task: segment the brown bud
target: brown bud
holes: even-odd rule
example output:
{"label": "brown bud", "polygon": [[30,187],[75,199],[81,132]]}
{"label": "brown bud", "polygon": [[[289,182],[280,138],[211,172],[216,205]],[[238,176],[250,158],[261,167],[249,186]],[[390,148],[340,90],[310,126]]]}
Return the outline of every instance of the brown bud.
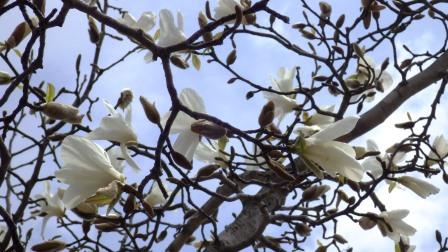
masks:
{"label": "brown bud", "polygon": [[448,174],[446,173],[444,173],[442,177],[444,182],[447,184],[448,184]]}
{"label": "brown bud", "polygon": [[10,84],[9,83],[13,80],[13,76],[12,78],[8,73],[1,71],[0,72],[0,85]]}
{"label": "brown bud", "polygon": [[96,217],[97,211],[97,206],[93,204],[82,202],[84,203],[80,203],[79,205],[72,209],[73,212],[80,217],[87,220],[90,220]]}
{"label": "brown bud", "polygon": [[110,232],[115,230],[120,227],[119,226],[119,225],[112,223],[99,223],[101,224],[96,224],[95,227],[98,231],[105,232]]}
{"label": "brown bud", "polygon": [[[15,29],[5,43],[5,44],[7,48],[13,48],[20,44],[24,39],[26,37],[30,34],[32,30],[31,29],[29,25],[25,20],[24,22],[20,23]],[[33,17],[35,18],[30,19],[34,26],[37,26],[38,22],[37,18]]]}
{"label": "brown bud", "polygon": [[211,164],[206,166],[205,166],[199,169],[196,176],[197,178],[206,177],[210,175],[218,169],[219,169],[220,166],[219,165]]}
{"label": "brown bud", "polygon": [[402,61],[399,67],[402,69],[404,69],[408,67],[412,62],[412,59],[407,59],[403,61]]}
{"label": "brown bud", "polygon": [[84,234],[87,235],[90,230],[91,226],[91,222],[89,221],[84,220],[82,224],[82,229]]}
{"label": "brown bud", "polygon": [[336,22],[336,24],[335,24],[337,28],[341,28],[345,21],[345,16],[343,13],[338,19]]}
{"label": "brown bud", "polygon": [[267,163],[270,169],[274,171],[277,175],[285,179],[290,181],[294,181],[295,179],[292,175],[288,173],[283,165],[276,161],[272,160],[267,160]]}
{"label": "brown bud", "polygon": [[202,120],[195,121],[195,122],[191,124],[191,131],[211,139],[218,139],[226,135],[227,131],[225,128],[207,120],[202,119]]}
{"label": "brown bud", "polygon": [[45,9],[46,1],[44,0],[34,0],[32,1],[35,6],[40,10],[42,14],[45,14]]}
{"label": "brown bud", "polygon": [[117,102],[117,106],[124,110],[124,109],[130,105],[133,100],[133,93],[130,89],[126,88],[122,90],[120,94],[120,97]]}
{"label": "brown bud", "polygon": [[282,152],[279,150],[273,150],[269,152],[269,156],[275,159],[281,158],[282,156]]}
{"label": "brown bud", "polygon": [[173,150],[172,152],[171,150],[171,156],[176,164],[185,169],[190,170],[192,169],[192,163],[182,154]]}
{"label": "brown bud", "polygon": [[85,115],[80,115],[78,109],[70,105],[63,104],[55,102],[49,102],[41,106],[42,111],[44,114],[52,119],[59,120],[61,120],[68,123],[77,124],[81,123],[82,119]]}
{"label": "brown bud", "polygon": [[306,26],[306,24],[302,23],[299,23],[292,25],[292,28],[301,30],[305,28]]}
{"label": "brown bud", "polygon": [[264,105],[259,116],[258,120],[260,127],[264,128],[264,127],[268,126],[272,122],[274,118],[275,104],[271,101],[270,101]]}
{"label": "brown bud", "polygon": [[338,234],[335,234],[333,237],[334,240],[339,243],[344,244],[348,242],[344,237]]}
{"label": "brown bud", "polygon": [[149,121],[155,124],[159,124],[160,122],[160,116],[158,111],[156,107],[155,108],[155,103],[150,103],[145,97],[141,96],[140,97],[140,102]]}
{"label": "brown bud", "polygon": [[299,31],[303,34],[301,35],[306,38],[311,40],[316,39],[316,37],[313,33],[303,29]]}
{"label": "brown bud", "polygon": [[299,235],[303,237],[308,236],[311,234],[312,229],[307,225],[303,223],[299,223],[295,225],[295,230]]}
{"label": "brown bud", "polygon": [[364,50],[359,47],[360,46],[356,43],[353,43],[352,46],[356,55],[360,58],[362,58],[364,54]]}
{"label": "brown bud", "polygon": [[361,218],[358,223],[359,223],[360,227],[364,229],[364,230],[368,230],[374,227],[377,223],[375,220],[368,217],[365,217],[365,216]]}
{"label": "brown bud", "polygon": [[158,243],[162,241],[166,238],[167,234],[167,230],[166,229],[162,231],[156,239],[156,243]]}
{"label": "brown bud", "polygon": [[[201,29],[203,29],[208,23],[206,15],[202,12],[200,12],[198,16],[198,22]],[[202,36],[205,42],[211,42],[213,40],[213,36],[211,32],[204,32]]]}
{"label": "brown bud", "polygon": [[144,202],[143,200],[142,205],[147,214],[150,218],[153,218],[155,215],[154,211],[150,204],[148,204],[145,200]]}
{"label": "brown bud", "polygon": [[414,127],[415,123],[416,122],[409,121],[407,122],[395,124],[396,129],[397,128],[404,129],[410,129]]}
{"label": "brown bud", "polygon": [[234,63],[236,60],[237,58],[236,51],[235,49],[231,51],[228,55],[226,59],[226,63],[228,66],[234,64]]}
{"label": "brown bud", "polygon": [[330,187],[327,185],[314,185],[310,187],[303,191],[302,196],[302,200],[305,201],[312,201],[316,200],[326,193],[326,192],[330,190]]}
{"label": "brown bud", "polygon": [[389,58],[386,58],[383,62],[381,66],[381,71],[383,71],[388,67],[389,63]]}
{"label": "brown bud", "polygon": [[94,44],[96,44],[100,39],[100,33],[98,28],[96,24],[94,19],[90,16],[88,16],[88,24],[89,28],[88,30],[90,41]]}
{"label": "brown bud", "polygon": [[135,197],[133,194],[129,194],[128,197],[125,202],[123,206],[123,210],[125,214],[129,214],[133,213],[136,208],[136,204]]}
{"label": "brown bud", "polygon": [[94,220],[93,219],[93,224],[99,224],[110,223],[118,225],[121,224],[121,223],[123,219],[122,217],[116,214],[110,214],[106,216],[96,216]]}
{"label": "brown bud", "polygon": [[170,58],[171,63],[176,66],[182,69],[187,69],[189,66],[187,62],[183,60],[180,56],[176,55],[172,56]]}
{"label": "brown bud", "polygon": [[244,17],[245,23],[250,25],[251,24],[255,24],[256,22],[256,15],[253,13],[249,14],[246,14]]}
{"label": "brown bud", "polygon": [[49,240],[35,245],[31,247],[32,252],[33,251],[40,252],[53,252],[60,251],[64,249],[66,245],[64,242],[57,240]]}
{"label": "brown bud", "polygon": [[322,0],[319,4],[320,9],[321,13],[322,16],[326,18],[329,18],[331,14],[332,10],[332,9],[331,5],[323,1]]}
{"label": "brown bud", "polygon": [[328,77],[326,76],[319,75],[317,76],[313,76],[312,79],[319,82],[324,82],[328,80]]}

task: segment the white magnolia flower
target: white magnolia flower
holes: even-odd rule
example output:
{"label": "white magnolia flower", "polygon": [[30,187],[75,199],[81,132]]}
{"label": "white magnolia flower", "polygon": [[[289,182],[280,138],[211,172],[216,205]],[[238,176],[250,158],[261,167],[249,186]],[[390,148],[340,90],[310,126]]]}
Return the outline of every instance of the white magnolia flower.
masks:
{"label": "white magnolia flower", "polygon": [[[176,118],[173,123],[170,130],[170,134],[179,134],[173,146],[174,150],[180,153],[185,156],[188,160],[192,160],[196,149],[200,141],[200,135],[191,131],[191,126],[196,120],[183,112],[177,114]],[[197,112],[204,113],[206,112],[203,100],[193,89],[187,88],[182,90],[179,96],[179,99],[182,104],[191,110]],[[167,113],[162,119],[161,123],[164,127],[167,120],[171,113]]]}
{"label": "white magnolia flower", "polygon": [[428,165],[430,165],[430,166],[436,163],[436,160],[438,160],[441,158],[443,158],[448,155],[448,142],[443,135],[438,135],[434,140],[432,147],[433,150],[431,150],[428,156]]}
{"label": "white magnolia flower", "polygon": [[[397,152],[394,156],[393,161],[392,159],[392,164],[388,164],[390,163],[391,156],[386,153],[384,154],[380,154],[376,156],[370,156],[364,159],[362,163],[363,166],[366,171],[369,171],[372,176],[376,179],[380,177],[383,173],[383,169],[380,162],[379,162],[377,158],[378,158],[383,162],[385,162],[386,166],[386,167],[390,166],[394,167],[399,163],[403,161],[407,153],[403,152]],[[368,141],[367,139],[367,149],[366,147],[367,152],[380,152],[380,150],[377,144],[373,140],[369,139]]]}
{"label": "white magnolia flower", "polygon": [[113,108],[114,107],[105,100],[104,103],[110,114],[102,119],[99,127],[94,130],[87,135],[87,138],[91,140],[106,140],[110,141],[119,142],[122,153],[125,159],[129,165],[137,171],[140,169],[130,156],[127,149],[127,145],[133,144],[137,144],[137,136],[133,129],[131,123],[131,118],[132,112],[130,104],[125,110],[125,114],[124,116]]}
{"label": "white magnolia flower", "polygon": [[[317,132],[332,124],[335,120],[334,117],[318,113],[317,113],[305,118],[304,125],[300,127],[296,130],[296,133],[305,137],[308,137]],[[323,111],[334,113],[335,106],[333,105],[331,106],[325,106],[320,109]]]}
{"label": "white magnolia flower", "polygon": [[220,151],[218,145],[217,141],[211,141],[211,144],[206,144],[202,142],[200,142],[197,148],[195,153],[195,157],[199,160],[210,164],[215,164],[219,165],[223,167],[227,167],[225,163],[216,159],[217,158],[219,158],[223,160],[227,160],[227,158],[225,154]]}
{"label": "white magnolia flower", "polygon": [[63,140],[62,145],[61,157],[63,162],[62,168],[55,173],[56,178],[62,182],[69,185],[68,189],[66,190],[62,199],[66,207],[70,209],[75,207],[97,192],[98,189],[106,187],[112,182],[116,180],[124,182],[124,175],[118,171],[114,169],[108,156],[104,149],[100,146],[85,138],[77,136],[68,136]]}
{"label": "white magnolia flower", "polygon": [[120,148],[116,146],[113,147],[107,151],[107,154],[111,163],[113,167],[113,168],[122,173],[124,168],[124,163],[125,159],[123,154],[121,148]]}
{"label": "white magnolia flower", "polygon": [[323,176],[316,164],[322,168],[332,176],[339,174],[358,183],[361,180],[364,173],[364,169],[356,159],[356,154],[353,148],[349,144],[344,143],[333,140],[348,133],[354,128],[359,118],[357,117],[347,117],[328,126],[324,129],[313,135],[307,138],[303,138],[298,142],[297,150],[301,156],[302,159],[308,167],[312,171],[321,179]]}
{"label": "white magnolia flower", "polygon": [[433,194],[437,194],[440,190],[439,188],[425,181],[414,177],[408,176],[402,176],[398,178],[397,177],[397,181],[404,186],[408,188],[414,192],[422,198],[425,198]]}
{"label": "white magnolia flower", "polygon": [[[167,47],[175,45],[180,43],[186,40],[186,37],[183,30],[183,16],[181,12],[177,12],[177,25],[173,15],[170,10],[166,9],[162,9],[159,14],[160,30],[160,35],[157,41],[157,45],[161,47]],[[145,60],[150,63],[153,59],[153,55],[151,51],[150,51],[145,55]]]}
{"label": "white magnolia flower", "polygon": [[238,6],[242,9],[243,9],[243,7],[240,2],[239,0],[219,0],[218,5],[214,10],[215,11],[214,16],[215,19],[220,19],[227,16],[234,14],[235,14],[235,7]]}
{"label": "white magnolia flower", "polygon": [[[275,104],[275,114],[279,119],[279,123],[281,122],[286,114],[294,110],[298,105],[295,99],[294,100],[294,95],[281,95],[270,92],[263,92],[265,98],[271,101]],[[281,67],[277,73],[278,79],[272,78],[272,86],[273,90],[283,92],[290,92],[294,91],[293,84],[294,79],[296,75],[296,68],[288,69]]]}
{"label": "white magnolia flower", "polygon": [[413,236],[417,230],[402,220],[409,214],[409,210],[403,209],[398,209],[400,210],[386,211],[383,212],[378,216],[383,219],[388,225],[381,222],[377,223],[380,230],[384,236],[387,236],[396,242],[399,242],[401,236]]}
{"label": "white magnolia flower", "polygon": [[128,13],[125,13],[123,17],[117,21],[128,26],[131,28],[136,29],[140,29],[145,32],[147,32],[151,30],[155,25],[156,19],[156,15],[152,12],[144,12],[137,21],[134,16]]}
{"label": "white magnolia flower", "polygon": [[[159,205],[163,205],[166,203],[167,199],[165,199],[159,186],[157,182],[154,182],[154,183],[149,194],[144,198],[144,201],[150,205],[152,207],[158,206]],[[167,192],[169,198],[170,194],[171,196],[172,191],[169,190],[165,183],[163,183],[163,185]]]}
{"label": "white magnolia flower", "polygon": [[[361,85],[365,83],[371,83],[375,81],[376,86],[378,86],[382,91],[389,89],[393,83],[393,79],[390,73],[386,71],[381,72],[380,68],[376,66],[374,60],[370,57],[364,54],[364,59],[359,59],[358,64],[357,73],[348,78],[353,78],[359,81]],[[366,98],[366,102],[370,102],[374,100],[374,94]],[[375,90],[369,89],[364,92],[364,94],[368,94],[376,91]],[[354,101],[358,99],[360,95],[352,96],[351,100]]]}
{"label": "white magnolia flower", "polygon": [[62,201],[63,193],[65,193],[61,190],[58,190],[57,194],[53,194],[49,191],[51,190],[49,181],[44,181],[44,190],[42,194],[38,194],[33,198],[40,199],[38,202],[40,209],[36,216],[42,216],[43,218],[41,233],[42,238],[44,239],[43,236],[45,228],[50,217],[54,216],[57,217],[63,217],[65,209]]}

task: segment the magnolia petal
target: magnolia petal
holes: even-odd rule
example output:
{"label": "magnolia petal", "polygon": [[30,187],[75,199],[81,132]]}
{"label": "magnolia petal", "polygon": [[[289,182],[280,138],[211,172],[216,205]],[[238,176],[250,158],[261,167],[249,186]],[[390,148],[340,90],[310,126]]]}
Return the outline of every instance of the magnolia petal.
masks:
{"label": "magnolia petal", "polygon": [[145,32],[147,32],[152,29],[155,25],[156,20],[156,16],[154,13],[150,12],[144,12],[141,16],[137,22],[137,26],[142,30]]}
{"label": "magnolia petal", "polygon": [[310,137],[311,138],[315,139],[317,141],[328,141],[336,139],[352,131],[352,130],[356,125],[359,119],[359,117],[347,117],[330,125],[319,132]]}
{"label": "magnolia petal", "polygon": [[374,140],[368,139],[367,142],[367,151],[379,151],[379,147],[378,146]]}
{"label": "magnolia petal", "polygon": [[205,113],[206,111],[203,99],[202,98],[196,91],[190,88],[186,88],[181,91],[181,92],[179,96],[179,99],[182,104],[191,110],[195,111],[196,112]]}
{"label": "magnolia petal", "polygon": [[364,171],[363,167],[352,156],[348,155],[344,150],[337,147],[331,143],[324,143],[308,146],[307,146],[304,154],[306,158],[316,163],[320,166],[331,175],[334,176],[338,173],[358,183],[362,178]]}
{"label": "magnolia petal", "polygon": [[128,150],[125,144],[120,144],[120,148],[123,156],[126,161],[131,168],[132,168],[137,172],[141,170],[138,165],[132,158],[129,154],[128,151]]}
{"label": "magnolia petal", "polygon": [[71,209],[75,207],[91,196],[95,194],[95,193],[98,188],[94,187],[95,186],[85,187],[87,186],[80,187],[75,185],[71,185],[66,191],[64,194],[63,201],[65,206],[69,209]]}
{"label": "magnolia petal", "polygon": [[124,168],[124,155],[123,157],[121,148],[120,148],[116,146],[113,147],[107,151],[108,156],[112,165],[117,171],[122,172]]}
{"label": "magnolia petal", "polygon": [[420,179],[414,177],[408,176],[401,176],[396,180],[400,183],[411,190],[422,198],[426,198],[431,195],[439,193],[440,189],[432,184]]}
{"label": "magnolia petal", "polygon": [[[170,130],[170,134],[175,134],[184,132],[192,130],[191,129],[191,124],[197,121],[183,112],[179,112],[176,117],[171,126]],[[169,112],[162,117],[161,122],[162,127],[165,127],[167,121],[171,113]]]}
{"label": "magnolia petal", "polygon": [[[314,114],[305,122],[309,125],[319,125],[317,126],[326,125],[334,122],[334,117],[317,113],[315,114]],[[331,112],[333,112],[335,108],[335,106],[333,105],[331,106],[326,106],[321,108],[322,111]]]}
{"label": "magnolia petal", "polygon": [[203,162],[210,163],[217,163],[216,157],[220,157],[221,156],[219,151],[216,147],[216,143],[214,146],[200,142],[194,154],[196,158],[197,159]]}
{"label": "magnolia petal", "polygon": [[154,61],[153,55],[152,51],[148,50],[149,51],[145,54],[144,59],[146,63],[150,63]]}
{"label": "magnolia petal", "polygon": [[200,137],[198,134],[190,132],[186,132],[179,134],[174,144],[173,143],[173,147],[175,151],[180,153],[183,155],[191,162],[196,149],[200,141]]}
{"label": "magnolia petal", "polygon": [[382,175],[383,171],[381,164],[376,158],[377,157],[367,157],[362,163],[362,165],[367,172],[368,170],[375,179],[376,179],[380,177]]}

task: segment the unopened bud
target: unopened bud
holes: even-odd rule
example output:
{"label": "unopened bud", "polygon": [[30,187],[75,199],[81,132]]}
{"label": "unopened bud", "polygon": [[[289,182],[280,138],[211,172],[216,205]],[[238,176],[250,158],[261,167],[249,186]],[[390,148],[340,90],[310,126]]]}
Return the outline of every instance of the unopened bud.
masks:
{"label": "unopened bud", "polygon": [[9,84],[13,79],[8,73],[1,71],[0,72],[0,85],[2,85]]}
{"label": "unopened bud", "polygon": [[[15,29],[5,43],[6,47],[11,49],[15,47],[21,43],[24,39],[26,37],[30,34],[32,30],[31,29],[29,25],[25,20],[24,22],[20,23]],[[35,17],[31,19],[32,24],[36,27],[38,25],[38,21]]]}
{"label": "unopened bud", "polygon": [[416,122],[409,121],[407,122],[395,124],[396,129],[397,128],[404,129],[410,129],[414,127],[415,123]]}
{"label": "unopened bud", "polygon": [[82,224],[82,228],[84,235],[87,235],[90,230],[91,226],[91,222],[89,221],[84,220]]}
{"label": "unopened bud", "polygon": [[305,201],[313,201],[318,199],[328,191],[330,190],[330,187],[327,185],[314,185],[310,187],[303,191],[302,196],[302,200]]}
{"label": "unopened bud", "polygon": [[[199,14],[198,18],[198,22],[201,29],[203,29],[208,23],[208,21],[206,15],[201,11]],[[213,40],[213,36],[211,32],[204,32],[202,35],[203,38],[205,42],[211,42]]]}
{"label": "unopened bud", "polygon": [[173,55],[175,56],[171,56],[170,59],[171,63],[176,66],[182,69],[187,69],[189,66],[190,65],[179,56],[177,55]]}
{"label": "unopened bud", "polygon": [[335,241],[339,243],[344,244],[348,242],[344,237],[338,234],[335,234],[333,237]]}
{"label": "unopened bud", "polygon": [[95,228],[99,231],[104,232],[111,232],[119,228],[119,225],[112,223],[101,223],[99,224],[95,224]]}
{"label": "unopened bud", "polygon": [[55,252],[63,250],[66,246],[67,245],[63,242],[58,240],[49,240],[35,245],[31,247],[32,252],[33,251],[40,252]]}
{"label": "unopened bud", "polygon": [[97,206],[93,204],[82,202],[84,203],[80,203],[79,205],[72,209],[73,212],[80,217],[87,220],[90,220],[96,217],[97,211]]}
{"label": "unopened bud", "polygon": [[361,218],[358,223],[359,223],[360,227],[364,229],[364,230],[368,230],[374,227],[377,223],[376,221],[368,217],[365,216]]}
{"label": "unopened bud", "polygon": [[295,180],[294,176],[293,176],[287,172],[284,166],[278,162],[273,160],[267,160],[267,163],[270,169],[274,171],[277,175],[285,179],[290,181],[294,181]]}
{"label": "unopened bud", "polygon": [[100,37],[100,33],[98,28],[96,24],[94,19],[90,16],[88,16],[88,24],[89,28],[88,30],[90,41],[94,44],[95,44],[99,41]]}
{"label": "unopened bud", "polygon": [[227,131],[225,128],[207,120],[199,120],[191,124],[191,131],[211,139],[218,139],[226,135]]}
{"label": "unopened bud", "polygon": [[166,229],[162,231],[156,239],[156,243],[158,243],[162,241],[166,238],[167,234],[167,230]]}
{"label": "unopened bud", "polygon": [[329,18],[331,14],[332,10],[332,9],[331,5],[323,1],[322,0],[319,4],[319,5],[321,12],[322,17],[327,18]]}
{"label": "unopened bud", "polygon": [[212,174],[221,166],[218,165],[212,164],[203,167],[199,169],[196,176],[197,178],[206,177]]}
{"label": "unopened bud", "polygon": [[233,64],[236,60],[237,58],[236,51],[235,49],[231,51],[228,55],[226,59],[226,63],[228,66]]}
{"label": "unopened bud", "polygon": [[123,110],[130,105],[133,100],[133,93],[130,89],[126,88],[122,90],[120,94],[120,97],[117,102],[117,106],[118,106]]}
{"label": "unopened bud", "polygon": [[311,234],[312,229],[307,225],[303,223],[299,223],[295,225],[295,230],[299,235],[303,237],[308,236]]}
{"label": "unopened bud", "polygon": [[123,210],[125,214],[129,214],[133,213],[136,208],[137,208],[136,205],[135,196],[133,194],[129,194],[128,197],[125,202],[123,206]]}
{"label": "unopened bud", "polygon": [[150,204],[145,201],[144,202],[143,200],[142,205],[145,211],[150,218],[153,218],[155,215],[154,211]]}
{"label": "unopened bud", "polygon": [[154,103],[150,103],[145,97],[141,96],[140,97],[140,101],[145,113],[148,120],[155,124],[159,124],[160,122],[160,115]]}
{"label": "unopened bud", "polygon": [[184,155],[180,153],[175,151],[171,151],[171,156],[176,164],[183,168],[188,169],[186,170],[191,170],[192,168],[192,164]]}
{"label": "unopened bud", "polygon": [[246,24],[250,25],[251,24],[255,24],[256,22],[256,15],[253,13],[249,14],[247,14],[244,16],[244,20]]}
{"label": "unopened bud", "polygon": [[267,126],[272,122],[274,118],[275,104],[271,101],[267,102],[262,109],[258,119],[259,125],[263,128]]}
{"label": "unopened bud", "polygon": [[93,220],[93,224],[99,224],[110,223],[118,225],[123,221],[122,217],[116,214],[110,214],[106,216],[95,216],[97,217]]}
{"label": "unopened bud", "polygon": [[42,111],[44,114],[52,119],[59,120],[63,121],[68,123],[77,124],[81,123],[82,119],[85,116],[78,114],[79,110],[71,105],[63,104],[55,102],[48,102],[41,106]]}

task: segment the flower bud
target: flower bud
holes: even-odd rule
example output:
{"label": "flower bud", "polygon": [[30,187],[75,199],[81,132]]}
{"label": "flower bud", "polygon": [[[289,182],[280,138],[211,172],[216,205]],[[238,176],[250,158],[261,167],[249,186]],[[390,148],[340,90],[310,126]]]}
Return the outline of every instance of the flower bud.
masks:
{"label": "flower bud", "polygon": [[[208,23],[208,21],[206,15],[201,11],[198,16],[198,22],[201,29],[203,29]],[[203,38],[205,42],[211,42],[213,40],[213,36],[211,32],[204,32],[202,35]]]}
{"label": "flower bud", "polygon": [[31,247],[32,252],[33,251],[40,252],[55,252],[60,251],[64,249],[66,245],[64,242],[57,240],[49,240],[35,245]]}
{"label": "flower bud", "polygon": [[330,190],[330,187],[327,185],[314,185],[310,187],[303,191],[302,196],[302,200],[305,201],[312,201],[316,200],[326,193],[326,192]]}
{"label": "flower bud", "polygon": [[118,106],[123,110],[130,105],[133,100],[133,93],[130,89],[126,88],[122,90],[120,94],[120,97],[117,102],[117,106]]}
{"label": "flower bud", "polygon": [[2,85],[9,84],[13,79],[8,73],[1,71],[0,72],[0,85]]}
{"label": "flower bud", "polygon": [[226,59],[226,62],[227,66],[232,65],[236,60],[237,58],[236,51],[235,49],[231,51],[228,55]]}
{"label": "flower bud", "polygon": [[205,120],[199,120],[191,124],[191,131],[204,136],[211,139],[218,139],[226,135],[227,131],[225,128],[218,125],[212,122]]}
{"label": "flower bud", "polygon": [[90,41],[94,44],[96,44],[100,39],[100,33],[98,28],[96,24],[94,19],[90,16],[88,16],[88,24],[89,28],[88,30]]}
{"label": "flower bud", "polygon": [[99,224],[110,223],[118,225],[121,224],[122,220],[123,220],[122,217],[116,214],[110,214],[106,216],[95,216],[97,217],[93,220],[93,224]]}
{"label": "flower bud", "polygon": [[331,14],[332,10],[332,9],[331,5],[323,1],[322,0],[319,4],[319,5],[321,12],[322,17],[327,18],[329,18]]}
{"label": "flower bud", "polygon": [[71,105],[63,104],[55,102],[50,102],[43,104],[41,107],[42,111],[44,114],[52,119],[59,120],[63,121],[68,123],[77,124],[81,123],[82,119],[85,116],[78,114],[79,110]]}
{"label": "flower bud", "polygon": [[105,232],[110,232],[115,230],[120,227],[119,226],[119,225],[112,223],[99,223],[101,224],[96,224],[95,227],[98,231]]}
{"label": "flower bud", "polygon": [[368,230],[372,228],[377,224],[376,221],[371,218],[367,217],[365,217],[365,216],[361,218],[358,222],[359,226],[365,230]]}
{"label": "flower bud", "polygon": [[307,225],[303,223],[299,223],[295,225],[295,230],[299,235],[303,237],[308,236],[311,234],[312,229]]}
{"label": "flower bud", "polygon": [[82,202],[84,203],[80,203],[79,205],[72,209],[73,212],[80,217],[86,220],[90,220],[96,217],[97,211],[97,206],[93,204]]}
{"label": "flower bud", "polygon": [[262,109],[258,119],[259,125],[263,128],[267,126],[272,122],[274,118],[275,104],[271,101],[267,102]]}
{"label": "flower bud", "polygon": [[158,111],[154,103],[151,104],[145,97],[141,96],[140,97],[140,101],[145,113],[148,120],[155,124],[159,124],[160,122],[160,116]]}
{"label": "flower bud", "polygon": [[175,56],[171,56],[170,59],[171,63],[176,66],[182,69],[187,69],[189,66],[187,62],[182,59],[182,58],[177,55],[173,55]]}
{"label": "flower bud", "polygon": [[220,167],[219,165],[211,164],[206,166],[205,166],[199,169],[196,176],[197,178],[206,177],[210,175]]}
{"label": "flower bud", "polygon": [[[30,34],[32,30],[26,21],[24,21],[18,25],[12,33],[5,43],[6,47],[11,49],[15,47],[21,43],[24,39],[24,38]],[[32,24],[36,27],[38,25],[38,21],[36,17],[32,18],[31,19]]]}
{"label": "flower bud", "polygon": [[186,170],[191,170],[192,168],[192,164],[184,155],[180,153],[175,151],[171,151],[171,156],[176,164],[183,168],[188,169]]}
{"label": "flower bud", "polygon": [[267,163],[270,169],[274,171],[277,175],[285,179],[290,181],[294,181],[295,180],[294,176],[293,176],[286,171],[283,165],[282,166],[279,162],[272,160],[267,160]]}

